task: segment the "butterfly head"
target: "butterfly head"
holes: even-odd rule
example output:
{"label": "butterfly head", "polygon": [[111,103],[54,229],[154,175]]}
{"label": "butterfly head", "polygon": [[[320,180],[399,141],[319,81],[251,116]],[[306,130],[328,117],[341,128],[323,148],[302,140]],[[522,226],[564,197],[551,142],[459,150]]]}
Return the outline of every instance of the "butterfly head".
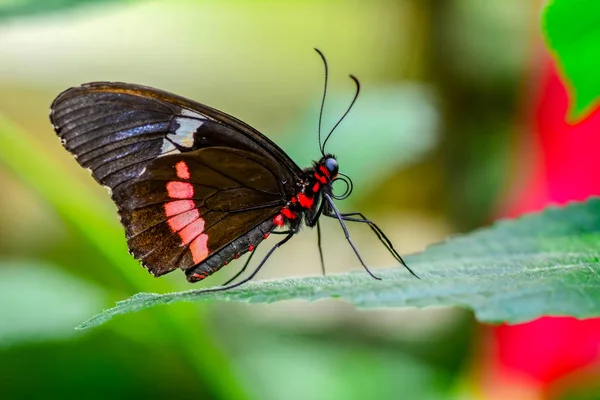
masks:
{"label": "butterfly head", "polygon": [[322,164],[328,172],[331,179],[335,179],[338,175],[339,169],[338,163],[335,157],[331,155],[328,155],[325,159]]}
{"label": "butterfly head", "polygon": [[339,166],[337,160],[335,156],[331,154],[324,154],[319,161],[315,163],[315,172],[323,177],[321,183],[331,183],[335,179],[336,179],[339,173]]}
{"label": "butterfly head", "polygon": [[[314,176],[323,187],[328,187],[333,198],[340,200],[347,198],[351,193],[353,189],[353,184],[349,176],[339,172],[339,165],[335,156],[331,154],[325,154],[316,164],[314,170]],[[343,182],[347,188],[340,194],[332,193],[334,182]]]}

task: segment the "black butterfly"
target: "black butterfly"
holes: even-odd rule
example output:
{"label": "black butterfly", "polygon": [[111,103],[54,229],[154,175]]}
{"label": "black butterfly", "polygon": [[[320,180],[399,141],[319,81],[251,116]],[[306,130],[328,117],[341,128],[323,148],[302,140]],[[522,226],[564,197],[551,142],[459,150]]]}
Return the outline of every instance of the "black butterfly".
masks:
{"label": "black butterfly", "polygon": [[[369,271],[349,237],[344,221],[367,223],[398,261],[408,268],[379,227],[359,213],[342,214],[338,211],[333,200],[345,198],[352,192],[352,181],[339,171],[335,156],[324,152],[327,140],[357,99],[360,87],[357,79],[351,75],[357,86],[356,95],[345,114],[321,143],[320,127],[327,86],[327,63],[321,52],[317,50],[325,65],[325,88],[319,121],[319,141],[322,157],[309,168],[300,169],[282,149],[262,134],[236,118],[202,104],[162,91],[144,86],[121,83],[96,82],[69,89],[59,95],[52,104],[50,119],[65,148],[74,155],[81,166],[90,170],[94,178],[109,190],[118,208],[130,251],[156,277],[178,269],[185,271],[189,283],[202,280],[245,253],[253,251],[270,233],[286,235],[268,253],[249,276],[236,284],[227,285],[241,274],[250,262],[251,256],[237,275],[216,290],[230,289],[251,280],[272,253],[297,233],[303,223],[311,227],[317,226],[321,259],[323,265],[319,219],[321,215],[338,219],[350,244],[363,266],[373,278],[379,279]],[[332,192],[332,183],[338,180],[346,182],[346,193],[336,197]]]}

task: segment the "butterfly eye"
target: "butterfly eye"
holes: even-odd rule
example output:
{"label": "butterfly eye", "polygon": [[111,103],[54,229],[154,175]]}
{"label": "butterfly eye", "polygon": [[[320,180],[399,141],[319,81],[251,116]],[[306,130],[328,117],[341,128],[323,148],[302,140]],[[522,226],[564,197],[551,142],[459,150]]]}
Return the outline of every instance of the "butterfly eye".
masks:
{"label": "butterfly eye", "polygon": [[331,177],[336,177],[338,174],[339,167],[338,166],[337,160],[334,158],[327,158],[324,163],[326,168],[329,172]]}

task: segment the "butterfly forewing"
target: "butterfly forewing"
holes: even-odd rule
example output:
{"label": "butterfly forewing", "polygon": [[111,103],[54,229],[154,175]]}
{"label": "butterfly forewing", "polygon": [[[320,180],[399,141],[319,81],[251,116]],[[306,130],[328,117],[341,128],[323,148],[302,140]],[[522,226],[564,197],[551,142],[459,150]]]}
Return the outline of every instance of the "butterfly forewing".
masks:
{"label": "butterfly forewing", "polygon": [[[238,120],[211,108],[159,90],[134,85],[105,83],[93,83],[69,90],[60,95],[52,105],[51,120],[63,144],[76,158],[83,167],[90,169],[96,180],[111,189],[112,197],[118,207],[131,252],[156,276],[178,269],[188,270],[220,252],[217,259],[226,261],[248,250],[237,245],[246,234],[256,240],[256,229],[273,229],[268,223],[292,195],[300,170],[280,149],[264,136]],[[211,262],[210,267],[201,269],[210,273],[221,266]]]}
{"label": "butterfly forewing", "polygon": [[166,92],[142,86],[119,83],[92,83],[64,91],[52,104],[51,120],[66,149],[72,153],[83,167],[91,169],[94,177],[102,184],[114,190],[140,174],[148,163],[163,155],[182,153],[210,146],[224,146],[250,151],[278,161],[276,173],[299,178],[301,170],[282,150],[262,134],[240,121],[226,114],[206,106]]}

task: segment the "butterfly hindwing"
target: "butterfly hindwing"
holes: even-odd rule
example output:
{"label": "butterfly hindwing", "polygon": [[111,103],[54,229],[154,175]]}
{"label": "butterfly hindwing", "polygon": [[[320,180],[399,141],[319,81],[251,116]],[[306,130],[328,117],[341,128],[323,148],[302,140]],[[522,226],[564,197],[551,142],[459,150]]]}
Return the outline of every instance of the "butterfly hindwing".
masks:
{"label": "butterfly hindwing", "polygon": [[161,275],[177,268],[186,270],[202,262],[234,240],[276,215],[285,203],[287,194],[284,185],[272,171],[272,160],[262,158],[246,151],[222,147],[209,147],[182,154],[161,157],[150,163],[142,175],[114,196],[125,229],[130,250],[154,275]]}

